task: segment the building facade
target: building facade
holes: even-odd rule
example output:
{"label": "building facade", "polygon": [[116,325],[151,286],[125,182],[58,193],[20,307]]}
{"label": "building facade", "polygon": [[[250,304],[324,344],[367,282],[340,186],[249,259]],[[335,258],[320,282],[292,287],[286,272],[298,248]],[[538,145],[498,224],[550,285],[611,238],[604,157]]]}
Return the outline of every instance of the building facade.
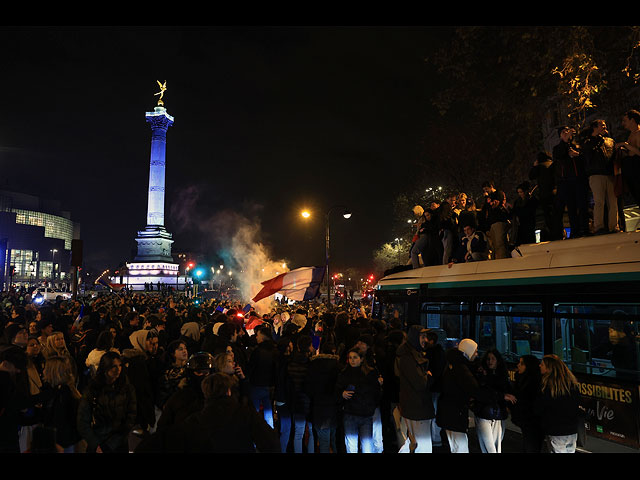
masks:
{"label": "building facade", "polygon": [[71,282],[70,272],[71,248],[72,240],[80,238],[80,224],[72,219],[70,212],[62,209],[59,201],[42,198],[37,196],[23,193],[0,190],[0,287],[5,290],[12,284],[28,286],[45,283],[56,285],[67,285]]}

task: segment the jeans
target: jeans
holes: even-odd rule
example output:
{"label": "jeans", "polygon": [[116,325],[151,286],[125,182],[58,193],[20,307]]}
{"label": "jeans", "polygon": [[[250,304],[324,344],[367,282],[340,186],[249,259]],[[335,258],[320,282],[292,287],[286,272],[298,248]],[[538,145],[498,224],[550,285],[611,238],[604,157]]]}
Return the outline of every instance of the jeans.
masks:
{"label": "jeans", "polygon": [[477,436],[482,453],[501,453],[501,444],[505,433],[504,422],[501,420],[491,420],[480,418],[476,416],[475,419]]}
{"label": "jeans", "polygon": [[451,453],[469,453],[468,442],[468,438],[466,433],[462,432],[458,432],[446,430],[446,432],[449,443]]}
{"label": "jeans", "polygon": [[344,418],[345,443],[347,453],[358,453],[358,447],[360,444],[361,453],[373,453],[373,416],[365,417],[353,415],[345,413]]}
{"label": "jeans", "polygon": [[[418,239],[411,248],[410,255],[412,265],[413,269],[421,267],[419,255],[427,249],[429,241],[429,237],[426,235],[420,235]],[[423,262],[424,264],[424,257]]]}
{"label": "jeans", "polygon": [[291,433],[292,415],[286,404],[282,404],[280,405],[276,405],[279,423],[280,438],[281,450],[282,453],[287,453],[288,446],[290,442]]}
{"label": "jeans", "polygon": [[375,410],[372,422],[372,439],[373,453],[383,453],[383,442],[382,421],[380,408],[379,407]]}
{"label": "jeans", "polygon": [[443,236],[442,241],[444,250],[443,255],[442,264],[447,265],[452,256],[454,245],[454,234],[451,230],[445,229],[443,231]]}
{"label": "jeans", "polygon": [[547,436],[548,439],[551,453],[575,453],[576,449],[577,439],[577,433],[572,435],[558,436]]}
{"label": "jeans", "polygon": [[326,427],[328,428],[318,429],[317,428],[316,433],[318,441],[318,452],[321,453],[337,453],[336,436],[336,427]]}
{"label": "jeans", "polygon": [[407,419],[405,417],[404,421],[408,430],[408,437],[404,445],[400,448],[399,453],[408,453],[412,452],[417,453],[432,453],[432,448],[431,427],[434,422],[430,419],[420,421]]}
{"label": "jeans", "polygon": [[307,453],[314,453],[314,440],[313,431],[311,423],[307,421],[307,415],[303,413],[293,413],[293,424],[294,428],[293,443],[295,453],[303,453],[303,443],[305,431],[307,429],[309,435],[308,440]]}
{"label": "jeans", "polygon": [[264,386],[251,386],[250,391],[250,400],[257,412],[260,412],[260,407],[262,406],[264,418],[271,427],[274,428],[272,400],[270,387]]}
{"label": "jeans", "polygon": [[[441,428],[436,424],[435,417],[431,423],[431,438],[433,446],[442,446],[441,433]],[[432,392],[432,397],[434,408],[434,412],[437,413],[437,405],[440,394],[440,392]]]}

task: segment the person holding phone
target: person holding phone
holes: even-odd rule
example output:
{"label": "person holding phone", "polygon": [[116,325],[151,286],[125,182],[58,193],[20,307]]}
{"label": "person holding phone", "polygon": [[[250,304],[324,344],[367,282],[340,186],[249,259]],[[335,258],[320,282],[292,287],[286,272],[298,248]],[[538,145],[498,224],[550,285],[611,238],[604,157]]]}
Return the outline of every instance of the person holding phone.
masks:
{"label": "person holding phone", "polygon": [[363,453],[373,453],[373,417],[381,396],[381,389],[380,376],[376,369],[366,363],[364,353],[359,349],[355,347],[349,350],[347,357],[347,364],[338,376],[336,384],[336,392],[342,408],[346,453],[358,453],[359,449]]}

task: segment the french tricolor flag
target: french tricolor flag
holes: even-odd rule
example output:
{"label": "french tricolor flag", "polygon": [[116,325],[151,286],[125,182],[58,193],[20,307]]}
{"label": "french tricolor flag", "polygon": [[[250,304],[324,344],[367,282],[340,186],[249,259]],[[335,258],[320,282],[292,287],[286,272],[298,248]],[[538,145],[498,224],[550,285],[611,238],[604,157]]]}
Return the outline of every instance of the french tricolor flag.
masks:
{"label": "french tricolor flag", "polygon": [[269,280],[262,282],[263,287],[259,293],[253,298],[254,303],[260,300],[276,293],[280,293],[284,296],[292,300],[299,301],[310,300],[318,296],[320,286],[323,280],[325,271],[324,267],[302,267],[279,275]]}

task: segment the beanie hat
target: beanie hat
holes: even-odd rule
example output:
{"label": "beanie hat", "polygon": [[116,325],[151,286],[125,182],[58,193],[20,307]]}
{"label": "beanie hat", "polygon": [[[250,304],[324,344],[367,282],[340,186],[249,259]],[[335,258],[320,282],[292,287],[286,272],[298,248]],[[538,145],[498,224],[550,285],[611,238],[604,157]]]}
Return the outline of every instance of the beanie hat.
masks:
{"label": "beanie hat", "polygon": [[477,350],[477,343],[470,339],[466,338],[460,341],[458,346],[458,350],[464,354],[467,359],[470,359]]}

